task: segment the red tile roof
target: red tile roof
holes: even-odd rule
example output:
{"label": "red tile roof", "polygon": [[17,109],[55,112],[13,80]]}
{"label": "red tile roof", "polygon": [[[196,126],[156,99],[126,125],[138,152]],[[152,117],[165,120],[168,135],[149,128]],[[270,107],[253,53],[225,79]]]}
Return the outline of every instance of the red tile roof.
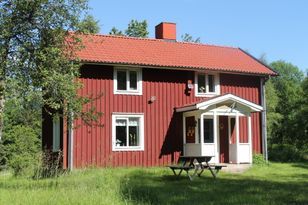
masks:
{"label": "red tile roof", "polygon": [[157,67],[184,68],[193,69],[202,69],[232,72],[248,73],[266,75],[276,75],[276,73],[268,67],[259,62],[254,58],[239,48],[227,47],[202,44],[178,42],[170,42],[158,39],[138,38],[107,35],[82,35],[81,37],[84,47],[84,48],[76,53],[82,62],[89,62],[113,64],[120,64],[139,65]]}

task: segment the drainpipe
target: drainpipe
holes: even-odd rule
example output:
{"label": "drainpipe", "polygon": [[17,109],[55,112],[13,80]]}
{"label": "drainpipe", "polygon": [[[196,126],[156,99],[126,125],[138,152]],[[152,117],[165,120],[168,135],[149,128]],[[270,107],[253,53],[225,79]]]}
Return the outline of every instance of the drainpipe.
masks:
{"label": "drainpipe", "polygon": [[262,115],[262,149],[265,161],[268,162],[268,158],[267,141],[267,130],[266,113],[266,105],[265,88],[265,84],[266,80],[265,78],[261,78],[260,81],[261,99],[261,104],[263,108]]}
{"label": "drainpipe", "polygon": [[68,127],[68,166],[69,170],[73,170],[73,142],[74,144],[73,138],[74,140],[73,131],[73,114],[71,114],[73,113],[69,114]]}

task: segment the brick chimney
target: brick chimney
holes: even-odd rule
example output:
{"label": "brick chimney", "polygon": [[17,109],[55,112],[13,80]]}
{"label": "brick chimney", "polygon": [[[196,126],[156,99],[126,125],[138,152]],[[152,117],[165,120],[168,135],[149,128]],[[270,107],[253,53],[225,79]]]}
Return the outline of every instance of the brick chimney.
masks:
{"label": "brick chimney", "polygon": [[156,39],[163,39],[169,41],[176,41],[176,25],[175,23],[163,22],[159,24],[155,27],[155,35]]}

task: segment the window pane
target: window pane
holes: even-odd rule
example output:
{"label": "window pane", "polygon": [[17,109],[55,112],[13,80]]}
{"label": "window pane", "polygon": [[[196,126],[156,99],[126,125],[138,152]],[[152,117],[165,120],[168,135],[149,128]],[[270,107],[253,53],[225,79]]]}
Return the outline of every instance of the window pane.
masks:
{"label": "window pane", "polygon": [[139,118],[129,118],[129,146],[139,146]]}
{"label": "window pane", "polygon": [[129,126],[129,146],[139,146],[139,137],[138,126]]}
{"label": "window pane", "polygon": [[131,90],[137,90],[137,72],[135,71],[130,71],[129,73],[130,87]]}
{"label": "window pane", "polygon": [[126,79],[126,71],[117,71],[117,89],[120,90],[127,90]]}
{"label": "window pane", "polygon": [[127,121],[124,119],[117,119],[116,122],[116,146],[127,146]]}
{"label": "window pane", "polygon": [[53,119],[53,151],[59,151],[60,147],[60,120],[58,116],[55,116]]}
{"label": "window pane", "polygon": [[214,142],[213,135],[213,119],[204,119],[204,142],[207,143],[212,143]]}
{"label": "window pane", "polygon": [[215,75],[208,75],[208,80],[209,92],[215,92],[214,76]]}
{"label": "window pane", "polygon": [[203,74],[198,74],[198,92],[200,93],[204,93],[206,92],[205,79],[205,75]]}

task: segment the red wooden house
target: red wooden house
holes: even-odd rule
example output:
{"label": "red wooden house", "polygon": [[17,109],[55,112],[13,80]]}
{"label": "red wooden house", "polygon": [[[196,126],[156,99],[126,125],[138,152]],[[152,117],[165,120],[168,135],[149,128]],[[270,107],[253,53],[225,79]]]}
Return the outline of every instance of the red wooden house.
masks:
{"label": "red wooden house", "polygon": [[82,36],[84,47],[77,55],[83,62],[80,78],[84,86],[80,91],[80,95],[93,96],[105,93],[93,102],[98,111],[104,113],[99,122],[105,126],[101,127],[86,126],[80,119],[74,122],[75,129],[68,130],[62,120],[52,119],[44,114],[43,129],[43,146],[54,151],[63,151],[63,167],[77,168],[91,165],[100,166],[159,166],[169,164],[181,155],[213,155],[212,162],[237,163],[252,163],[252,153],[266,153],[266,129],[264,83],[268,77],[277,73],[247,53],[239,48],[180,42],[176,42],[176,25],[172,23],[162,23],[156,26],[156,39],[150,39],[105,35],[86,35]]}

